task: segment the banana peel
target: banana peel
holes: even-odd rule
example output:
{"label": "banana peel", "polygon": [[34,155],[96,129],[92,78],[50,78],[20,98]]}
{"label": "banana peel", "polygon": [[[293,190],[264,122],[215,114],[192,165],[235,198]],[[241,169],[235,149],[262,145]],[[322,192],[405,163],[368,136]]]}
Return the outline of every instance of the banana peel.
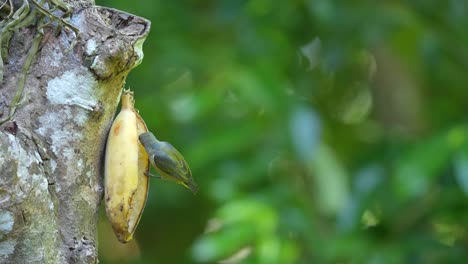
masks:
{"label": "banana peel", "polygon": [[118,239],[122,243],[126,243],[132,240],[135,231],[143,212],[146,203],[149,186],[149,178],[148,176],[150,163],[148,155],[143,146],[138,139],[139,135],[148,131],[147,126],[134,107],[133,91],[125,90],[121,97],[121,110],[114,120],[108,135],[105,158],[105,206],[108,219]]}

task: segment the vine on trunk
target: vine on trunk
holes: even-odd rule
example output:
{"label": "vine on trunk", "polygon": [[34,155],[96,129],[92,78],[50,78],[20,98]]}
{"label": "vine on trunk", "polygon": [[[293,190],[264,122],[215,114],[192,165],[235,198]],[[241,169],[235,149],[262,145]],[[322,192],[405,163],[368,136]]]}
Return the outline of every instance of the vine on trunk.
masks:
{"label": "vine on trunk", "polygon": [[[79,30],[65,20],[71,19],[71,11],[67,4],[58,0],[42,0],[38,1],[32,0],[22,0],[18,8],[15,8],[15,3],[11,0],[5,0],[0,6],[0,16],[2,20],[0,24],[0,84],[3,80],[4,63],[7,59],[9,42],[14,32],[24,27],[34,25],[36,29],[36,34],[32,42],[25,60],[22,67],[22,71],[18,81],[15,95],[9,105],[8,115],[4,118],[0,120],[0,125],[11,120],[19,104],[20,105],[25,85],[26,77],[31,65],[40,49],[42,40],[44,39],[44,28],[48,26],[53,26],[54,21],[57,21],[56,30],[56,35],[60,34],[64,26],[72,30],[75,34],[75,39],[70,46],[69,51],[75,46],[79,37]],[[59,16],[53,14],[60,10],[62,14]]]}

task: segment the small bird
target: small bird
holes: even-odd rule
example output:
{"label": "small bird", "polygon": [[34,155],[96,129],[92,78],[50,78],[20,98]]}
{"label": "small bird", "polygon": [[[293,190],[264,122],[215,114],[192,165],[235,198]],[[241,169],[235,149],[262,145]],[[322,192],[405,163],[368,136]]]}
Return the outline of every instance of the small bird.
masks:
{"label": "small bird", "polygon": [[189,189],[194,193],[198,192],[198,188],[192,177],[191,170],[181,154],[169,142],[160,141],[150,132],[146,132],[139,135],[139,140],[143,145],[150,159],[151,163],[159,173],[161,176],[156,176],[148,173],[148,176],[170,180],[182,185]]}

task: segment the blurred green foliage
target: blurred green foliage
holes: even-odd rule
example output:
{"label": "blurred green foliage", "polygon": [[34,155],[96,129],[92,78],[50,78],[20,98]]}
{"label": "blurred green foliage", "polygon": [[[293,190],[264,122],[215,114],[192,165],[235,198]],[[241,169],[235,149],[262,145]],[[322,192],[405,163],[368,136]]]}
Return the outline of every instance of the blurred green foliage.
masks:
{"label": "blurred green foliage", "polygon": [[124,246],[114,245],[116,240],[102,218],[100,233],[100,256],[102,263],[221,263],[461,263],[468,258],[468,128],[466,124],[468,108],[468,3],[464,0],[432,1],[357,1],[301,0],[276,2],[271,0],[165,1],[142,0],[138,1],[97,1],[101,4],[142,16],[152,21],[152,29],[144,47],[145,59],[130,75],[126,85],[135,90],[137,107],[150,129],[161,139],[172,142],[186,157],[201,190],[196,196],[179,186],[153,179],[146,209],[136,234],[136,243]]}

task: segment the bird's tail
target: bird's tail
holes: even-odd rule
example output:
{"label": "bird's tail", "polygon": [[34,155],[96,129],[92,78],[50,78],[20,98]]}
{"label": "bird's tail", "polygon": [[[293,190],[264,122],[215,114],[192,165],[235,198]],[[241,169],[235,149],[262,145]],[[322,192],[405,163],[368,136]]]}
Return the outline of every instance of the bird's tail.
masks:
{"label": "bird's tail", "polygon": [[186,183],[186,187],[189,188],[195,195],[198,191],[198,187],[196,183],[192,180],[190,180]]}

